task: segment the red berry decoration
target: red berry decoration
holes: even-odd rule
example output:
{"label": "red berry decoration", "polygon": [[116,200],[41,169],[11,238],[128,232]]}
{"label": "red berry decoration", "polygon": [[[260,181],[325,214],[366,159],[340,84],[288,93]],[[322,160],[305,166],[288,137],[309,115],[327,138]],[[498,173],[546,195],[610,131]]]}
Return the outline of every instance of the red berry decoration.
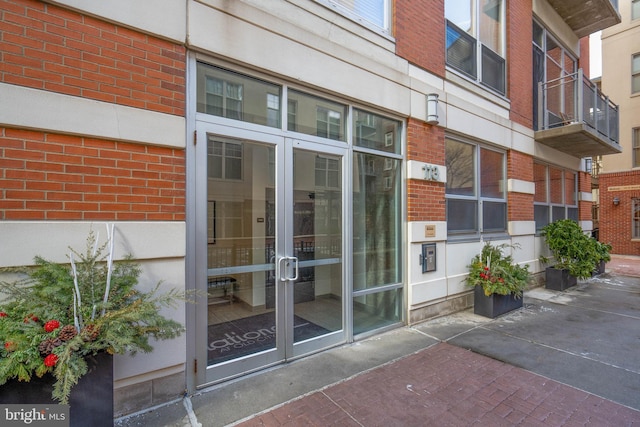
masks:
{"label": "red berry decoration", "polygon": [[55,366],[58,360],[58,356],[54,354],[50,354],[45,357],[44,362],[45,366],[50,367],[51,367]]}
{"label": "red berry decoration", "polygon": [[29,323],[30,321],[37,322],[39,321],[38,317],[37,317],[33,314],[31,314],[24,318],[24,323]]}
{"label": "red berry decoration", "polygon": [[0,318],[7,317],[7,313],[3,312],[0,312]]}
{"label": "red berry decoration", "polygon": [[60,322],[57,320],[49,320],[51,321],[47,321],[44,326],[45,331],[49,333],[59,328],[60,326]]}
{"label": "red berry decoration", "polygon": [[14,351],[16,348],[16,346],[14,342],[8,341],[4,343],[4,346],[7,351]]}

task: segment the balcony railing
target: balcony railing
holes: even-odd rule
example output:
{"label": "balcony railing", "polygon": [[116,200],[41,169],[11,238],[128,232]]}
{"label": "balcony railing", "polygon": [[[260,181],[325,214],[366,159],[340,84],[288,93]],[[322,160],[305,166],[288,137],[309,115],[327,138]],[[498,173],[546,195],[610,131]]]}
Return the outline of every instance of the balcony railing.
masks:
{"label": "balcony railing", "polygon": [[618,106],[599,90],[596,85],[584,76],[582,70],[578,72],[545,82],[539,83],[538,93],[537,130],[535,137],[537,141],[578,157],[584,157],[620,153],[622,150],[619,144],[619,115]]}

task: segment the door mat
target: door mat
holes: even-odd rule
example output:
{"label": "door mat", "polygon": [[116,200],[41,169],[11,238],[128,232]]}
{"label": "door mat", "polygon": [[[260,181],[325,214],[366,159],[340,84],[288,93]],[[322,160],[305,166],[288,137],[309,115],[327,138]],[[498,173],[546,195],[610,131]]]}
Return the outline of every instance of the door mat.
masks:
{"label": "door mat", "polygon": [[[224,362],[236,358],[274,348],[276,343],[275,311],[214,325],[208,326],[208,364],[210,365]],[[306,320],[298,316],[294,316],[294,341],[298,342],[328,333],[327,329]]]}

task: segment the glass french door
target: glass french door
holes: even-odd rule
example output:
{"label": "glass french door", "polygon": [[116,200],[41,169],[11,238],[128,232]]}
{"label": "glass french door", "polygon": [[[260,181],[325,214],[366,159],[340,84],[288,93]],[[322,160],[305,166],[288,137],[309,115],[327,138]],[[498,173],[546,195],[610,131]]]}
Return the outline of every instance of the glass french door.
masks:
{"label": "glass french door", "polygon": [[195,235],[196,246],[195,257],[197,287],[203,292],[196,307],[196,344],[197,366],[207,366],[196,373],[198,385],[212,384],[345,342],[345,325],[344,210],[345,150],[247,131],[223,129],[224,135],[212,126],[200,123],[197,128]]}

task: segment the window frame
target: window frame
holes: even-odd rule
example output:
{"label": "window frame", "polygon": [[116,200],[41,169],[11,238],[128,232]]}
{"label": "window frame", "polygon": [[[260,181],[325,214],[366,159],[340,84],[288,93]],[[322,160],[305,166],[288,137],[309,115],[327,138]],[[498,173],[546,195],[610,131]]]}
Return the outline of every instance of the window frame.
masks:
{"label": "window frame", "polygon": [[[447,1],[445,1],[445,63],[447,68],[472,80],[476,83],[502,96],[506,96],[507,76],[507,49],[506,0],[493,0],[500,2],[499,20],[499,48],[502,53],[497,52],[486,43],[482,41],[481,26],[482,0],[470,0],[470,31],[465,31],[447,17],[446,11],[447,7]],[[456,40],[461,39],[469,42],[473,41],[470,57],[473,61],[470,70],[459,67],[450,57],[450,47],[455,40],[449,45],[451,35],[457,35]],[[492,64],[497,65],[500,69],[500,76],[495,76],[490,80],[484,76],[490,68],[490,59]],[[498,84],[493,86],[492,81]]]}
{"label": "window frame", "polygon": [[632,54],[631,67],[631,94],[640,94],[640,53]]}
{"label": "window frame", "polygon": [[632,208],[631,213],[631,238],[634,240],[640,240],[640,198],[631,198],[631,205]]}
{"label": "window frame", "polygon": [[635,20],[640,19],[640,0],[632,0],[631,3],[631,21]]}
{"label": "window frame", "polygon": [[[449,186],[445,187],[447,234],[449,240],[468,240],[499,238],[508,235],[508,196],[506,187],[507,173],[507,151],[475,142],[456,137],[448,136],[444,139],[461,144],[466,144],[472,148],[473,177],[472,194],[457,194],[449,192]],[[487,196],[483,195],[483,184],[482,179],[484,173],[482,167],[482,157],[483,150],[501,155],[501,176],[496,183],[503,197]],[[473,218],[469,218],[471,227],[464,229],[451,230],[450,225],[450,201],[474,204]],[[485,207],[490,204],[499,204],[503,206],[504,221],[501,228],[487,228],[489,219],[484,216]],[[447,167],[447,184],[453,181],[449,178],[449,173],[454,173],[455,168],[451,168],[449,162],[445,160]],[[445,142],[445,159],[447,159],[446,146]]]}
{"label": "window frame", "polygon": [[[356,2],[347,2],[340,0],[314,0],[317,2],[357,23],[387,36],[392,36],[392,6],[393,0],[382,0],[382,7],[379,12],[383,15],[380,18],[382,25],[373,21],[368,14],[358,11]],[[376,3],[376,0],[360,0],[365,3]]]}
{"label": "window frame", "polygon": [[632,168],[636,168],[640,167],[640,127],[632,128]]}
{"label": "window frame", "polygon": [[[536,230],[536,234],[539,234],[544,226],[556,220],[563,219],[571,219],[578,220],[579,212],[578,190],[579,186],[577,172],[572,170],[560,167],[542,162],[534,161],[534,185],[537,185],[538,181],[535,175],[536,170],[535,165],[543,166],[545,170],[544,174],[545,198],[544,202],[534,200],[534,211],[535,213],[536,207],[546,207],[546,217],[544,223],[538,221],[534,214],[534,218]],[[552,182],[551,169],[553,169],[559,173],[560,180],[557,186],[561,191],[562,199],[560,202],[552,200],[552,194],[554,187]],[[573,187],[572,191],[574,204],[568,204],[567,199],[567,174],[573,175]],[[556,217],[557,213],[562,209],[562,217]]]}

